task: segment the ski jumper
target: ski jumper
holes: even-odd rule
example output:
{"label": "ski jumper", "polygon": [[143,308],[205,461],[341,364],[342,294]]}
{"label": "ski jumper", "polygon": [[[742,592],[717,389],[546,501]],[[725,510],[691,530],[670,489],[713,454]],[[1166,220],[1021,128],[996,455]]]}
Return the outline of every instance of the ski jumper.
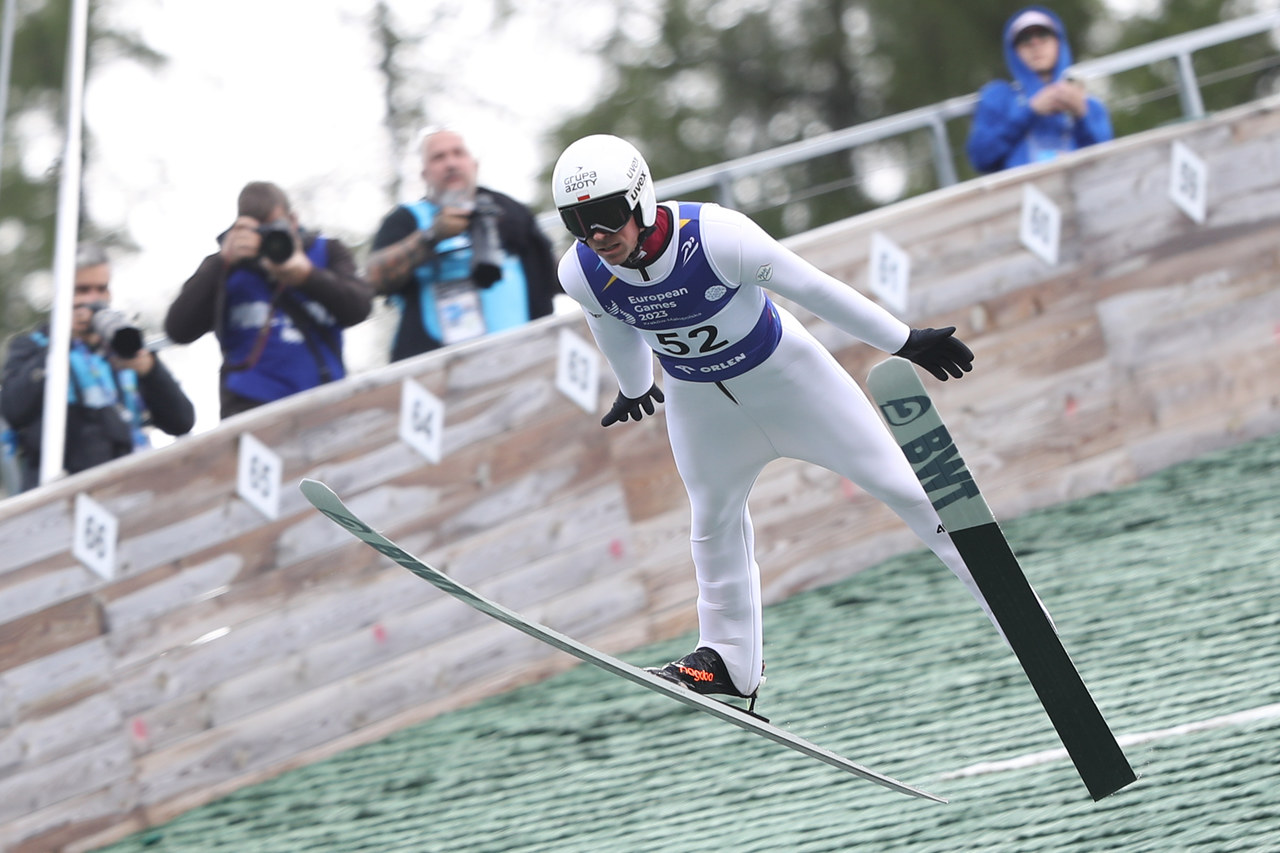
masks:
{"label": "ski jumper", "polygon": [[893,509],[963,582],[991,617],[987,606],[910,466],[862,390],[826,350],[789,312],[773,303],[764,287],[802,306],[859,339],[889,353],[902,348],[910,328],[853,289],[817,269],[782,246],[745,215],[714,204],[669,203],[674,232],[665,249],[647,266],[637,269],[607,265],[580,241],[563,256],[558,270],[564,290],[582,306],[591,331],[626,397],[639,398],[653,386],[653,352],[664,369],[667,427],[675,461],[692,505],[691,544],[698,586],[699,646],[710,646],[722,656],[736,688],[749,696],[759,685],[763,661],[762,602],[747,495],[766,463],[783,456],[813,462],[850,480]]}

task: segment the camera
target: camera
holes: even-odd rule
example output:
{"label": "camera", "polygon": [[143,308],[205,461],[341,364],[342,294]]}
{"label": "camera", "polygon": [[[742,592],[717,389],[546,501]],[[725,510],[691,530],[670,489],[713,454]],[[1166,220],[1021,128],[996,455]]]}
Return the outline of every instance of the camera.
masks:
{"label": "camera", "polygon": [[291,228],[291,223],[287,220],[281,219],[258,226],[255,230],[261,237],[259,256],[278,264],[283,263],[291,257],[295,250],[295,243]]}
{"label": "camera", "polygon": [[109,308],[106,303],[94,303],[88,306],[93,313],[90,323],[92,331],[97,334],[105,346],[118,357],[128,359],[135,357],[143,346],[142,331],[131,322],[123,312]]}
{"label": "camera", "polygon": [[473,283],[482,288],[490,287],[502,277],[503,258],[498,230],[498,222],[501,212],[495,200],[486,193],[479,193],[476,197],[469,227],[472,253],[470,276]]}

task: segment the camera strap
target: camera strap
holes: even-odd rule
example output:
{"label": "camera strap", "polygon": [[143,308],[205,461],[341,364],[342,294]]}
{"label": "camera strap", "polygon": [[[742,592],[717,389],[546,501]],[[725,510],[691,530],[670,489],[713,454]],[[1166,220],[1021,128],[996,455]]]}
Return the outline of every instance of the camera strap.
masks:
{"label": "camera strap", "polygon": [[343,363],[341,348],[332,330],[326,329],[300,304],[285,292],[279,302],[279,306],[290,318],[294,325],[302,335],[305,343],[316,364],[321,384],[326,384],[334,380],[331,369],[319,348],[322,342],[338,360],[339,364]]}
{"label": "camera strap", "polygon": [[[265,320],[257,335],[249,354],[239,362],[228,364],[224,361],[222,372],[226,373],[252,369],[260,359],[269,338],[275,311],[284,291],[284,285],[279,285],[276,289],[269,304]],[[219,288],[219,308],[217,314],[220,323],[224,312],[225,296],[225,288]]]}
{"label": "camera strap", "polygon": [[336,338],[330,331],[325,329],[307,312],[305,308],[291,297],[286,286],[280,284],[273,294],[265,321],[259,330],[249,354],[240,362],[223,365],[223,373],[249,370],[256,366],[264,351],[269,339],[276,308],[285,313],[302,336],[305,344],[315,363],[321,384],[332,382],[334,377],[328,363],[319,348],[322,343],[335,355],[339,363],[343,362],[341,348]]}

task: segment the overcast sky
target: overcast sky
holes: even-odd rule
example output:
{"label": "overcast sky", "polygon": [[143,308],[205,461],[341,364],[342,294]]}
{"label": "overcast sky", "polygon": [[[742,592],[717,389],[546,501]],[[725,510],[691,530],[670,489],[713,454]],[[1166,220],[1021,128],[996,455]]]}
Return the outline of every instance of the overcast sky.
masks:
{"label": "overcast sky", "polygon": [[[112,12],[113,20],[170,59],[158,70],[118,61],[97,70],[85,96],[86,122],[92,132],[95,155],[86,174],[86,203],[95,221],[123,230],[141,249],[117,260],[113,284],[116,306],[141,314],[145,325],[157,332],[167,305],[234,218],[236,195],[247,180],[271,180],[287,190],[305,224],[357,241],[369,239],[394,202],[422,195],[416,160],[394,163],[383,121],[383,97],[367,18],[368,0],[128,0]],[[421,71],[442,90],[426,104],[430,121],[458,126],[466,133],[479,160],[481,181],[529,203],[541,203],[543,191],[533,180],[551,154],[542,149],[542,134],[554,120],[591,98],[594,64],[576,45],[593,34],[591,25],[558,26],[554,20],[520,17],[497,32],[489,30],[490,2],[444,3],[393,1],[407,28],[445,15],[428,40]],[[217,425],[217,348],[210,334],[195,345],[170,349],[163,356],[198,405],[198,431]],[[385,361],[389,330],[385,320],[351,334],[349,366],[359,370]],[[397,167],[405,180],[400,200],[386,196],[388,172]]]}

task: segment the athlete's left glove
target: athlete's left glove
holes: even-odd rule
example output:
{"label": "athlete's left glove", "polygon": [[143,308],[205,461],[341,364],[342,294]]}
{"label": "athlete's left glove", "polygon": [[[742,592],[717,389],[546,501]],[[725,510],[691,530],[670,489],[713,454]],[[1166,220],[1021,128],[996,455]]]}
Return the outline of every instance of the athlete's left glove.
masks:
{"label": "athlete's left glove", "polygon": [[639,421],[644,414],[652,415],[655,410],[655,402],[660,403],[664,401],[664,396],[660,388],[655,383],[645,394],[638,398],[629,398],[619,392],[611,408],[601,421],[602,427],[607,427],[617,422],[631,420]]}
{"label": "athlete's left glove", "polygon": [[953,326],[942,329],[911,329],[907,340],[903,347],[894,354],[908,359],[926,369],[939,380],[946,381],[949,373],[954,378],[962,378],[962,373],[972,371],[973,354],[969,347],[953,336],[957,328]]}

